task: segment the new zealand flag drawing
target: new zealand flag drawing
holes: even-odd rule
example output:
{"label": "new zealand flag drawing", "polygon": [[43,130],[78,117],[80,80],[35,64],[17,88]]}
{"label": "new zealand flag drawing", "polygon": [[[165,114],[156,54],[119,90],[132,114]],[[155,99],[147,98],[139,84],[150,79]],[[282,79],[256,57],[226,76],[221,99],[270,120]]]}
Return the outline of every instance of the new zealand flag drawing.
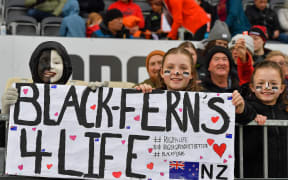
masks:
{"label": "new zealand flag drawing", "polygon": [[198,180],[199,170],[199,163],[197,162],[193,162],[175,161],[170,161],[169,164],[169,178],[172,179],[179,179],[194,180]]}

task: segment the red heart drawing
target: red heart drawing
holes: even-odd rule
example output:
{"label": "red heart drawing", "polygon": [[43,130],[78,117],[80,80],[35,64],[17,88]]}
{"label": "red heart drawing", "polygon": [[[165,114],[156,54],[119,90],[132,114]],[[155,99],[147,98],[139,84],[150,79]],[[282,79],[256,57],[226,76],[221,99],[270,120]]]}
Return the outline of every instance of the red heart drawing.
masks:
{"label": "red heart drawing", "polygon": [[211,117],[212,122],[215,123],[219,120],[219,116],[215,116],[217,117]]}
{"label": "red heart drawing", "polygon": [[46,167],[47,165],[47,169],[49,169],[54,165],[52,164],[47,164]]}
{"label": "red heart drawing", "polygon": [[122,172],[120,171],[118,172],[112,172],[112,175],[116,178],[120,178],[120,177],[122,174]]}
{"label": "red heart drawing", "polygon": [[23,164],[19,165],[18,164],[18,169],[21,170],[23,170]]}
{"label": "red heart drawing", "polygon": [[203,159],[203,156],[200,156],[200,159]]}
{"label": "red heart drawing", "polygon": [[152,170],[154,165],[151,161],[151,163],[147,164],[147,168],[151,170]]}
{"label": "red heart drawing", "polygon": [[121,142],[122,144],[126,144],[124,143],[127,141],[123,140]]}
{"label": "red heart drawing", "polygon": [[54,116],[58,116],[58,112],[57,111],[54,115]]}
{"label": "red heart drawing", "polygon": [[209,144],[210,147],[214,142],[214,140],[212,139],[207,139],[207,143]]}
{"label": "red heart drawing", "polygon": [[26,89],[23,89],[23,93],[26,95],[28,93],[28,89],[24,88]]}
{"label": "red heart drawing", "polygon": [[72,135],[71,134],[70,139],[74,141],[76,139],[76,135]]}
{"label": "red heart drawing", "polygon": [[213,145],[213,148],[216,153],[217,153],[221,158],[226,149],[226,144],[223,143],[219,146],[216,144]]}
{"label": "red heart drawing", "polygon": [[164,176],[164,173],[162,172],[159,173],[161,174],[159,175]]}
{"label": "red heart drawing", "polygon": [[181,108],[179,108],[179,111],[182,112],[184,110]]}
{"label": "red heart drawing", "polygon": [[232,158],[232,155],[229,155],[228,158]]}
{"label": "red heart drawing", "polygon": [[32,128],[33,131],[36,131],[36,128]]}
{"label": "red heart drawing", "polygon": [[138,115],[134,117],[135,122],[136,121],[139,121],[140,119],[140,115]]}
{"label": "red heart drawing", "polygon": [[91,106],[90,105],[90,109],[95,110],[96,109],[96,105],[95,104]]}
{"label": "red heart drawing", "polygon": [[151,153],[152,153],[153,148],[152,150],[152,148],[148,148],[148,152]]}

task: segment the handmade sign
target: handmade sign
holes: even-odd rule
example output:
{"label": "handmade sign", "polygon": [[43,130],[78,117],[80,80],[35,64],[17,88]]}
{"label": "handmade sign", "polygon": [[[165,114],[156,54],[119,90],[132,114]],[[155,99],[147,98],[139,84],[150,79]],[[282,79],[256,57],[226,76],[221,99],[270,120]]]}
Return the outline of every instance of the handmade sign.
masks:
{"label": "handmade sign", "polygon": [[12,175],[66,178],[136,179],[234,179],[234,136],[235,112],[231,100],[231,94],[225,94],[171,91],[156,90],[151,93],[144,94],[134,89],[99,88],[95,91],[83,86],[74,86],[20,83],[15,85],[19,93],[19,98],[15,106],[11,107],[8,138],[6,166],[6,174]]}

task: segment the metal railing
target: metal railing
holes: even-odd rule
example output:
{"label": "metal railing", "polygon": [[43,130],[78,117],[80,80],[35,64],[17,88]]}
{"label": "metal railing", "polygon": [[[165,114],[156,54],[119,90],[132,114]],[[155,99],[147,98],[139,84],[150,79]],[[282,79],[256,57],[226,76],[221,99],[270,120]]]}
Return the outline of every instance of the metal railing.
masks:
{"label": "metal railing", "polygon": [[[258,179],[262,179],[260,180],[267,179],[278,179],[276,178],[269,178],[268,175],[268,127],[278,126],[279,127],[288,127],[288,120],[267,120],[265,124],[261,126],[263,126],[264,133],[263,140],[264,144],[263,151],[264,157],[263,155],[264,161],[263,165],[264,173],[264,178],[244,178],[244,168],[243,149],[243,125],[236,125],[239,126],[239,153],[240,159],[239,164],[240,162],[240,168],[239,172],[240,174],[240,178],[235,178],[235,179],[239,180]],[[0,121],[5,121],[8,125],[8,122],[9,116],[7,115],[0,114]],[[4,162],[0,162],[0,178],[3,173],[4,167]],[[2,157],[5,157],[5,147],[0,148],[0,161],[1,159],[1,154],[2,152]],[[245,126],[260,126],[255,122],[254,121]],[[280,178],[282,179],[286,179],[288,180],[288,178]],[[7,177],[8,176],[4,177],[7,178]],[[7,127],[6,130],[7,132]]]}

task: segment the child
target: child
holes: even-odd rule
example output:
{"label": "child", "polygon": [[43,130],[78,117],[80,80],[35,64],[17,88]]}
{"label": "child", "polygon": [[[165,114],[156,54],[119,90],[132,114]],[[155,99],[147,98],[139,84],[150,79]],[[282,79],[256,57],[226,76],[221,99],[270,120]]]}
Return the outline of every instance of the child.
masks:
{"label": "child", "polygon": [[136,16],[130,15],[132,16],[127,16],[123,18],[123,23],[125,27],[129,30],[131,36],[133,36],[133,38],[150,39],[150,32],[146,31],[148,32],[142,32],[139,28],[139,24],[141,21],[141,19]]}
{"label": "child", "polygon": [[[180,91],[197,91],[201,90],[201,87],[196,83],[197,79],[198,79],[197,74],[191,53],[186,50],[187,49],[181,48],[172,48],[164,55],[162,63],[162,67],[160,73],[160,84],[156,86],[156,87],[160,89]],[[150,92],[152,91],[152,87],[150,85],[146,84],[142,84],[136,87],[137,90],[141,90],[145,93],[146,92]]]}
{"label": "child", "polygon": [[103,20],[102,16],[99,13],[93,12],[89,14],[86,22],[86,35],[87,37],[91,37],[92,33],[95,32],[95,31],[100,29],[99,25],[102,21]]}
{"label": "child", "polygon": [[[287,97],[286,94],[284,77],[280,67],[276,62],[264,61],[256,65],[250,83],[250,88],[252,92],[252,96],[248,97],[246,100],[244,112],[235,117],[238,123],[245,124],[255,119],[258,124],[264,124],[266,119],[274,119],[281,120],[288,119]],[[255,178],[263,177],[263,129],[259,127],[244,127],[244,142],[243,146],[244,152],[243,159],[244,157],[244,177]],[[277,178],[283,178],[288,176],[286,168],[288,164],[287,153],[287,132],[285,128],[275,127],[270,127],[268,130],[268,161],[269,177]]]}

